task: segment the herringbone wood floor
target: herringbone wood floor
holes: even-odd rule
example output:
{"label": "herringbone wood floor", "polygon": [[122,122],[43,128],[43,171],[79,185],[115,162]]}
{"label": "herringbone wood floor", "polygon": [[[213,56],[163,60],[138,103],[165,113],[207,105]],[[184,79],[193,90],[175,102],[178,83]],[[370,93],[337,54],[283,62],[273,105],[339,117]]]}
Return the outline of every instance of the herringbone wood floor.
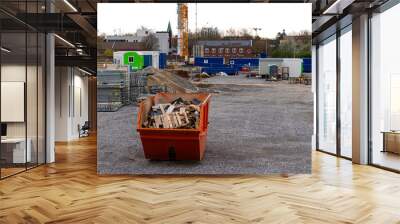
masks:
{"label": "herringbone wood floor", "polygon": [[40,167],[10,178],[0,181],[0,223],[172,223],[374,223],[400,223],[400,175],[368,166],[352,165],[349,161],[313,151],[313,175],[275,176],[97,176],[96,171],[96,139],[93,137],[67,144],[57,144],[57,163]]}

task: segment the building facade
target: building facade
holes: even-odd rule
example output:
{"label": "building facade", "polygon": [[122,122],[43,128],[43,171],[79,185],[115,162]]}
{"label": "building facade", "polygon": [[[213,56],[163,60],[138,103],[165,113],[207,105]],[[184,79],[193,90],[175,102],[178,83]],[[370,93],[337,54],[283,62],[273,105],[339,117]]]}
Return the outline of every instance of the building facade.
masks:
{"label": "building facade", "polygon": [[161,31],[154,33],[150,31],[146,30],[138,30],[135,34],[127,35],[110,35],[105,37],[105,42],[109,42],[116,43],[125,42],[135,44],[139,44],[143,42],[144,38],[152,34],[157,38],[158,42],[158,50],[162,53],[166,53],[166,54],[170,53],[170,35],[168,31]]}
{"label": "building facade", "polygon": [[253,47],[253,40],[210,40],[208,41],[198,41],[193,47],[193,57],[199,56],[210,57],[224,57],[225,59],[236,58],[248,58],[257,57],[258,55],[254,52]]}

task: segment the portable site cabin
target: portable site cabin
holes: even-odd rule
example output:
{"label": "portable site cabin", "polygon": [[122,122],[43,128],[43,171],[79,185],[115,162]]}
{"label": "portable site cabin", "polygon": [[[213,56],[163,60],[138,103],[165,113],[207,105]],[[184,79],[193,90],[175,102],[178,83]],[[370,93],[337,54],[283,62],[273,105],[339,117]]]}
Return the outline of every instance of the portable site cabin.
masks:
{"label": "portable site cabin", "polygon": [[120,51],[118,52],[114,52],[113,57],[113,63],[116,64],[128,66],[131,68],[129,69],[136,70],[143,69],[144,65],[144,56],[139,54],[139,53],[131,51]]}
{"label": "portable site cabin", "polygon": [[288,67],[289,69],[289,77],[300,77],[302,73],[302,59],[296,58],[260,58],[259,61],[259,74],[269,74],[270,68],[271,66],[275,65],[279,67]]}
{"label": "portable site cabin", "polygon": [[153,67],[159,69],[160,67],[160,52],[158,51],[135,51],[138,53],[144,56],[144,67],[152,66]]}
{"label": "portable site cabin", "polygon": [[281,58],[260,58],[259,61],[259,74],[263,75],[268,74],[269,76],[270,72],[270,67],[275,65],[276,66],[281,67],[283,63],[283,59]]}
{"label": "portable site cabin", "polygon": [[[119,52],[114,52],[113,59],[114,64],[117,64],[129,66],[131,70],[139,70],[149,66],[151,66],[155,68],[160,68],[160,54],[159,51],[117,51]],[[161,61],[164,63],[164,60]]]}

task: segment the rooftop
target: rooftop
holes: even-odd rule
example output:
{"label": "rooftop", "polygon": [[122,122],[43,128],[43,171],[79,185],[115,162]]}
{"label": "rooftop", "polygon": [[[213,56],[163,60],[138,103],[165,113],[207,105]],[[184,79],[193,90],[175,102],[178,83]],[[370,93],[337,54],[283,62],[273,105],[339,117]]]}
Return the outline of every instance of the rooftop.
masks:
{"label": "rooftop", "polygon": [[197,42],[198,45],[215,46],[236,46],[247,47],[252,46],[252,40],[202,40]]}

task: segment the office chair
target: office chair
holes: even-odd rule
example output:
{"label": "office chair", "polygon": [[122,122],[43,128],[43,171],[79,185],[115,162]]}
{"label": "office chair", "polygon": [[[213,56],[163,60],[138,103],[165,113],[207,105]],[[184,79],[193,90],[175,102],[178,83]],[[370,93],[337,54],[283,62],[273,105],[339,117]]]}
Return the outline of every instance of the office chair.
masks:
{"label": "office chair", "polygon": [[83,137],[87,137],[89,134],[90,124],[89,126],[89,121],[85,121],[84,125],[81,128],[79,124],[78,126],[79,134],[79,138]]}

